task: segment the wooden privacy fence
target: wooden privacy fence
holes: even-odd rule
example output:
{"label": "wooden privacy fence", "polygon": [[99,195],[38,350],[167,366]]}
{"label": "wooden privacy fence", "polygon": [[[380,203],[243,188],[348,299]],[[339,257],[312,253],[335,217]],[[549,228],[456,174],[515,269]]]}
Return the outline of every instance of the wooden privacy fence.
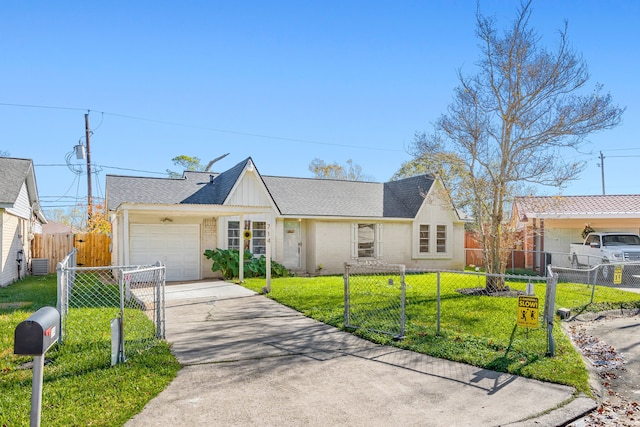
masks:
{"label": "wooden privacy fence", "polygon": [[[465,265],[473,265],[481,267],[484,267],[484,256],[482,252],[482,246],[477,235],[473,232],[465,231]],[[510,255],[507,260],[507,268],[526,268],[525,251],[512,249]]]}
{"label": "wooden privacy fence", "polygon": [[49,272],[52,273],[56,271],[57,263],[61,261],[73,248],[77,248],[77,266],[91,267],[106,266],[111,265],[111,251],[110,253],[111,240],[110,236],[106,234],[88,233],[79,233],[75,234],[67,233],[59,233],[57,234],[36,234],[31,243],[32,258],[41,258],[48,259],[49,263]]}

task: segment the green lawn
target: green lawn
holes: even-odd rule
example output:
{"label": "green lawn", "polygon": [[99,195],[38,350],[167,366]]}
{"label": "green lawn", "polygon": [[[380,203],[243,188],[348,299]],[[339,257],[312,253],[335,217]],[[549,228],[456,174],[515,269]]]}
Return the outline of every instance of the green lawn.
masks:
{"label": "green lawn", "polygon": [[[516,327],[517,298],[463,295],[457,289],[482,285],[477,276],[465,276],[448,273],[441,278],[441,317],[440,334],[436,334],[436,274],[407,276],[406,307],[407,321],[404,340],[394,341],[392,336],[358,329],[354,333],[376,342],[396,346],[438,357],[541,380],[573,386],[579,392],[590,394],[587,370],[580,355],[562,332],[557,320],[554,329],[555,357],[549,357],[546,329],[541,326],[537,329]],[[295,309],[308,316],[339,328],[344,328],[344,282],[342,276],[312,278],[296,277],[272,279],[270,298]],[[571,308],[573,312],[628,307],[640,307],[640,294],[598,287],[594,304],[590,304],[591,287],[580,284],[559,283],[557,288],[556,307]],[[546,287],[540,283],[535,285],[535,293],[540,302],[540,319],[543,313]],[[244,286],[259,292],[264,285],[264,279],[248,279]],[[511,289],[525,291],[526,280],[507,282]],[[384,318],[381,323],[388,323],[389,319]]]}
{"label": "green lawn", "polygon": [[[515,328],[517,299],[464,295],[456,291],[461,285],[459,277],[453,275],[441,283],[442,314],[440,335],[435,332],[435,280],[433,275],[425,275],[423,280],[413,277],[407,289],[407,326],[404,340],[394,341],[390,336],[358,329],[356,333],[373,341],[496,370],[573,386],[580,392],[590,393],[588,386],[588,374],[581,358],[557,325],[554,329],[556,357],[546,357],[546,334],[543,328],[533,329]],[[115,426],[122,425],[171,382],[180,368],[166,343],[162,342],[148,351],[131,356],[125,364],[110,367],[110,337],[107,328],[92,329],[92,325],[107,324],[113,313],[103,307],[72,309],[67,326],[73,331],[62,346],[54,346],[46,355],[48,362],[44,370],[42,425],[51,426],[91,425]],[[13,355],[13,338],[15,327],[43,305],[55,306],[56,276],[30,277],[0,290],[0,425],[14,426],[29,425],[32,371],[21,367],[33,358]],[[343,277],[291,278],[273,279],[270,297],[311,317],[340,328],[344,327]],[[594,304],[590,304],[591,288],[583,284],[558,284],[557,305],[577,311],[640,307],[640,295],[608,288],[597,288]],[[264,279],[250,279],[245,283],[248,288],[258,291],[264,286]],[[537,284],[536,293],[543,303],[545,287]],[[526,282],[511,282],[512,289],[524,289]],[[143,316],[137,317],[133,310],[134,322],[151,322]]]}
{"label": "green lawn", "polygon": [[[42,408],[42,426],[121,426],[168,385],[180,369],[166,342],[161,342],[148,351],[141,352],[129,357],[125,363],[111,367],[110,362],[111,345],[110,340],[109,320],[114,317],[114,309],[96,308],[70,308],[67,326],[68,334],[62,346],[56,345],[46,353],[47,364],[44,369]],[[13,426],[29,425],[32,373],[30,369],[22,369],[22,365],[32,360],[31,356],[17,356],[13,354],[14,327],[42,306],[56,306],[56,275],[43,277],[29,277],[0,290],[0,425]],[[126,313],[130,321],[153,328],[153,324],[143,313],[133,310]]]}

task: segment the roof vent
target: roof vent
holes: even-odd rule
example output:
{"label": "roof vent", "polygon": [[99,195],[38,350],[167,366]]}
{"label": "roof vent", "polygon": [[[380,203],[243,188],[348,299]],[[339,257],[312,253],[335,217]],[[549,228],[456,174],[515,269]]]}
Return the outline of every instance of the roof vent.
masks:
{"label": "roof vent", "polygon": [[209,177],[209,183],[213,183],[215,176],[212,174],[210,174]]}

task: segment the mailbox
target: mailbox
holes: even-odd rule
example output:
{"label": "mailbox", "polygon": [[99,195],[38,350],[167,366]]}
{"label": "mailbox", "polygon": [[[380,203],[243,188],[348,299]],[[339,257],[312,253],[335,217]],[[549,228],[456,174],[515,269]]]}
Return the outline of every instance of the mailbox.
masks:
{"label": "mailbox", "polygon": [[58,340],[60,323],[60,315],[56,308],[50,307],[43,307],[17,326],[15,330],[14,339],[14,354],[21,355],[30,355],[37,356],[42,355]]}

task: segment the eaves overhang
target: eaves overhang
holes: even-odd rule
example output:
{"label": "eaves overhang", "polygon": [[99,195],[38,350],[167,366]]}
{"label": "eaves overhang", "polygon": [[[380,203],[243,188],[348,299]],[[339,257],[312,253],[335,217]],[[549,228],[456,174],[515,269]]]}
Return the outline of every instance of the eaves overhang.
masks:
{"label": "eaves overhang", "polygon": [[406,222],[413,221],[415,218],[397,217],[390,217],[368,216],[349,216],[329,215],[325,216],[302,214],[304,215],[289,214],[284,215],[279,215],[278,218],[291,219],[318,220],[325,221],[342,221],[349,220],[361,222],[365,221],[374,222]]}
{"label": "eaves overhang", "polygon": [[157,213],[167,213],[187,215],[194,214],[194,215],[211,214],[228,216],[252,214],[258,214],[273,213],[273,208],[269,206],[243,206],[221,205],[195,204],[149,204],[121,203],[115,210],[116,214],[123,211]]}

